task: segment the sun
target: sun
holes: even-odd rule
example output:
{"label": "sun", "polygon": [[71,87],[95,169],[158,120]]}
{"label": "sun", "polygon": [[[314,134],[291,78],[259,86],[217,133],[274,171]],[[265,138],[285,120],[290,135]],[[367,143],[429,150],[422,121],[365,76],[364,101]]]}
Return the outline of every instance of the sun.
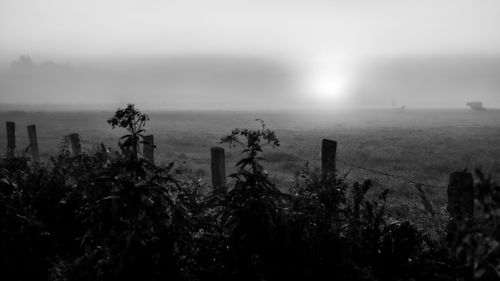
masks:
{"label": "sun", "polygon": [[311,95],[315,98],[321,101],[337,101],[343,99],[347,88],[347,84],[345,78],[335,73],[327,72],[323,72],[321,73],[317,73],[310,77],[309,76],[308,87]]}
{"label": "sun", "polygon": [[333,62],[323,60],[311,63],[304,69],[302,83],[302,91],[306,98],[312,102],[319,103],[326,106],[326,105],[339,104],[348,98],[349,86],[349,79],[347,73],[347,69],[341,65]]}

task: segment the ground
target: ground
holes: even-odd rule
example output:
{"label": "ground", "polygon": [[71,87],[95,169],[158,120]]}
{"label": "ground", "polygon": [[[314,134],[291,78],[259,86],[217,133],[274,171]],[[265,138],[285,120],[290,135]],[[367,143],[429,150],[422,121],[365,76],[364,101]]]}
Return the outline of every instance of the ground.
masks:
{"label": "ground", "polygon": [[[498,179],[500,172],[500,110],[477,111],[461,110],[405,110],[347,110],[332,112],[210,112],[146,112],[152,118],[147,128],[149,133],[154,135],[157,147],[156,158],[159,163],[172,161],[183,162],[193,178],[200,178],[204,182],[210,183],[209,149],[213,146],[220,146],[219,139],[235,128],[257,127],[256,118],[264,119],[268,128],[275,130],[282,144],[279,148],[267,150],[265,167],[273,179],[283,190],[291,185],[295,172],[300,170],[307,161],[313,166],[319,166],[321,138],[338,140],[338,174],[347,174],[349,180],[373,179],[376,189],[390,188],[389,210],[395,219],[412,218],[425,227],[441,226],[446,214],[446,188],[449,174],[455,171],[478,168]],[[16,122],[17,147],[16,152],[22,155],[28,146],[27,126],[36,123],[40,154],[43,162],[58,152],[63,136],[75,132],[80,134],[84,149],[92,150],[101,142],[116,149],[119,137],[126,132],[117,129],[113,130],[105,121],[114,115],[110,112],[56,112],[46,113],[6,112],[0,113],[0,120]],[[350,166],[346,163],[405,177],[409,179],[431,185],[424,188],[439,215],[432,219],[425,210],[413,185],[407,181]],[[228,174],[238,159],[238,151],[226,150]],[[0,134],[0,147],[6,150],[6,132],[4,124]]]}

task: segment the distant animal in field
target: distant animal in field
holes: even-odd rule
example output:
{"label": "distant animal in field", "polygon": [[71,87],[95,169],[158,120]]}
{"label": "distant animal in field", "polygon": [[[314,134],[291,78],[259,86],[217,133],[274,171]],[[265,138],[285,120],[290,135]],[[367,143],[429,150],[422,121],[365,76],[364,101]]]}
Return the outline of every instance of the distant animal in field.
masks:
{"label": "distant animal in field", "polygon": [[486,108],[484,108],[482,102],[476,101],[472,102],[468,102],[466,105],[470,107],[473,110],[486,110]]}
{"label": "distant animal in field", "polygon": [[406,108],[405,106],[401,106],[399,107],[395,107],[391,109],[398,112],[403,112],[407,109]]}

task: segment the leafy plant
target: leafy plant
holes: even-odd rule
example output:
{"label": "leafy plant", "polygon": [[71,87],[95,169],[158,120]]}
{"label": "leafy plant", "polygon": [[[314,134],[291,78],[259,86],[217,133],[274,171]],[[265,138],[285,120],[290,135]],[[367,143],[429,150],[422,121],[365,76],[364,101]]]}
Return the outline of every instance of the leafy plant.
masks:
{"label": "leafy plant", "polygon": [[462,266],[464,275],[475,280],[496,280],[500,279],[500,187],[484,175],[481,171],[477,170],[476,174],[479,180],[476,184],[474,193],[476,206],[474,219],[470,222],[459,223],[453,239],[450,244],[453,248],[456,257]]}
{"label": "leafy plant", "polygon": [[[280,190],[273,182],[262,164],[264,149],[279,147],[280,143],[275,133],[259,120],[259,129],[235,129],[220,141],[234,148],[241,147],[241,158],[227,186],[211,190],[205,183],[180,176],[181,170],[173,163],[166,165],[153,165],[137,157],[137,147],[143,139],[144,127],[149,118],[130,104],[124,109],[119,109],[107,123],[130,132],[120,140],[120,148],[127,157],[118,156],[104,148],[87,151],[75,158],[64,152],[39,166],[29,166],[23,158],[3,162],[0,166],[0,264],[3,274],[13,280],[283,280],[322,280],[326,278],[337,280],[440,280],[498,280],[500,269],[500,187],[478,171],[479,183],[475,186],[476,216],[472,222],[460,225],[452,241],[429,237],[409,221],[396,221],[384,211],[388,192],[374,193],[371,181],[349,183],[348,178],[337,176],[322,180],[318,169],[307,164],[297,174],[293,185],[286,191]],[[425,207],[432,210],[430,203]]]}
{"label": "leafy plant", "polygon": [[119,146],[124,154],[128,156],[131,160],[136,160],[139,143],[144,143],[144,137],[143,132],[145,132],[145,128],[146,122],[150,120],[148,115],[144,114],[137,110],[133,104],[128,104],[126,108],[119,108],[115,113],[114,117],[106,121],[113,127],[111,128],[120,127],[126,129],[129,133],[129,134],[122,136],[119,143]]}
{"label": "leafy plant", "polygon": [[225,242],[227,246],[221,257],[227,269],[226,277],[232,279],[239,279],[254,280],[263,274],[267,275],[273,271],[276,249],[280,245],[278,233],[283,223],[282,209],[280,204],[284,196],[269,179],[265,170],[259,161],[263,159],[261,155],[265,146],[277,147],[280,143],[274,132],[266,128],[263,120],[256,120],[260,122],[261,128],[256,130],[248,129],[234,129],[231,134],[221,139],[221,143],[225,143],[232,147],[238,145],[242,147],[243,158],[236,163],[237,171],[229,176],[235,181],[231,189],[216,191],[209,201],[215,200],[219,210],[219,218],[226,237]]}

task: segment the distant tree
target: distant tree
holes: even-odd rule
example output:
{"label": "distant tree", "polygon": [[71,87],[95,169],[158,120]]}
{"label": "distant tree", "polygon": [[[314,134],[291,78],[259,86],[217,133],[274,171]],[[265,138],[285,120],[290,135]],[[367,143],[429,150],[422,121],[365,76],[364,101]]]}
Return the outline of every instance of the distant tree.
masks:
{"label": "distant tree", "polygon": [[35,67],[36,65],[32,60],[30,56],[28,55],[21,55],[16,61],[12,62],[11,67],[13,69],[23,69],[23,70],[27,69],[31,69]]}

